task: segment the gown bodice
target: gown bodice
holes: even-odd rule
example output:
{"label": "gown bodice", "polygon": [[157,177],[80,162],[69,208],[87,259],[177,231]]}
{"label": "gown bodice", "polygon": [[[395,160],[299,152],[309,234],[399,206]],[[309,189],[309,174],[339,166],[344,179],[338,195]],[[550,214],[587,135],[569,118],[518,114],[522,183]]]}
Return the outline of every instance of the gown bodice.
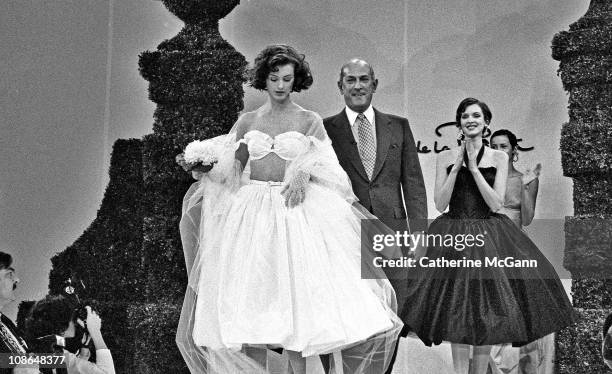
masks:
{"label": "gown bodice", "polygon": [[505,198],[504,204],[504,208],[516,210],[520,210],[521,206],[521,191],[522,183],[520,174],[512,176],[508,176],[507,180]]}
{"label": "gown bodice", "polygon": [[299,155],[307,150],[310,142],[307,136],[297,131],[290,131],[279,134],[273,137],[258,130],[251,130],[246,133],[241,141],[247,145],[250,159],[253,160],[258,160],[264,157],[270,153],[274,153],[281,158],[288,161],[295,159]]}
{"label": "gown bodice", "polygon": [[517,226],[522,227],[521,206],[521,190],[522,186],[521,175],[517,173],[517,175],[508,177],[507,181],[504,205],[502,207],[499,212],[509,217]]}
{"label": "gown bodice", "polygon": [[[474,219],[486,218],[490,216],[492,212],[482,196],[474,179],[471,173],[466,166],[462,166],[457,175],[454,187],[449,204],[449,210],[447,214],[449,217],[459,219],[463,218]],[[495,179],[496,171],[496,167],[478,167],[489,186],[493,186]],[[484,146],[482,146],[477,155],[477,163],[478,165],[484,153]],[[467,166],[468,161],[466,154],[464,152],[464,161]],[[452,165],[447,166],[447,173],[449,173]]]}

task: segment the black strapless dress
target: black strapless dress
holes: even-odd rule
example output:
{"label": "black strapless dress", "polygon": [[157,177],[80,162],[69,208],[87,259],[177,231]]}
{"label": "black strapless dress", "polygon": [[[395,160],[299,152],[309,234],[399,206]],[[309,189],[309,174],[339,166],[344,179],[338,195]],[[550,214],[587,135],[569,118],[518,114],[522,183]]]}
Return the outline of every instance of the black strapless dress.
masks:
{"label": "black strapless dress", "polygon": [[[506,343],[523,345],[570,325],[574,318],[574,311],[563,287],[553,267],[528,236],[505,215],[493,213],[484,200],[469,170],[464,165],[458,173],[448,211],[433,221],[428,230],[428,234],[452,235],[463,234],[482,235],[484,245],[466,248],[458,252],[453,246],[437,244],[428,246],[426,257],[430,260],[443,259],[450,260],[480,260],[483,266],[433,267],[417,267],[409,278],[407,297],[400,317],[419,337],[426,345],[439,344],[444,341],[474,345],[488,345]],[[487,258],[492,259],[536,260],[537,267],[514,267],[484,266]],[[495,179],[496,167],[478,168],[491,187]],[[478,163],[484,151],[484,146],[478,153]]]}

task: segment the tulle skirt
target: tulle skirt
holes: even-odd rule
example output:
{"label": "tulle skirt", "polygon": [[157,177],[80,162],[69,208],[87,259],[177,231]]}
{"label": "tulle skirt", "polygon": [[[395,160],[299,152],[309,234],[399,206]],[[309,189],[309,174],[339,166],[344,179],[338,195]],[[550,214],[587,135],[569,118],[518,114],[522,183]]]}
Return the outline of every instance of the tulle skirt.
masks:
{"label": "tulle skirt", "polygon": [[474,246],[463,251],[441,246],[429,246],[426,256],[430,259],[443,258],[450,260],[459,259],[479,260],[484,264],[487,258],[536,260],[537,267],[470,266],[426,268],[417,268],[415,277],[410,281],[407,301],[401,317],[427,345],[438,344],[444,341],[474,345],[486,345],[508,343],[520,346],[566,327],[573,322],[574,313],[564,289],[552,265],[523,231],[504,215],[493,214],[483,219],[454,219],[444,214],[431,223],[428,234],[482,234],[485,238],[483,246]]}
{"label": "tulle skirt", "polygon": [[388,281],[379,279],[361,279],[360,230],[360,218],[349,203],[330,190],[313,183],[308,183],[305,202],[293,208],[286,208],[281,183],[252,181],[238,190],[229,207],[221,232],[213,234],[220,239],[206,250],[214,249],[216,253],[203,253],[200,258],[199,278],[192,317],[192,337],[195,345],[214,351],[238,351],[246,346],[279,348],[300,352],[304,357],[342,351],[347,352],[353,347],[358,348],[351,356],[371,362],[378,360],[378,369],[357,370],[373,365],[357,364],[351,372],[378,372],[387,365],[402,324],[395,312],[395,295]]}

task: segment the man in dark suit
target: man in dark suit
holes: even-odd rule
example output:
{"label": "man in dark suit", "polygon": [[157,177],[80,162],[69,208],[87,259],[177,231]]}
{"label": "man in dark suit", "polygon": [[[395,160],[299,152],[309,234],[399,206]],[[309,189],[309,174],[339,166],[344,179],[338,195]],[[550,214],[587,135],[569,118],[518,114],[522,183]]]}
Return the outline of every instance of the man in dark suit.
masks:
{"label": "man in dark suit", "polygon": [[[18,355],[25,355],[27,348],[26,342],[19,336],[16,327],[10,319],[3,314],[1,312],[7,305],[15,301],[16,298],[14,292],[17,287],[19,280],[15,274],[15,270],[11,267],[12,263],[12,255],[3,252],[0,252],[0,353]],[[12,373],[12,369],[4,367],[0,369],[0,374],[8,373]]]}
{"label": "man in dark suit", "polygon": [[[414,139],[406,118],[380,112],[372,107],[371,102],[378,83],[372,68],[365,60],[353,59],[342,65],[338,87],[346,103],[345,108],[337,115],[324,119],[324,125],[341,165],[350,178],[353,190],[360,204],[393,230],[403,232],[407,230],[411,232],[426,230],[427,204],[425,187]],[[403,307],[407,283],[407,279],[394,279],[388,274],[392,285],[396,292],[399,307]],[[390,374],[395,355],[389,369]]]}
{"label": "man in dark suit", "polygon": [[353,59],[342,66],[338,86],[347,106],[338,114],[324,119],[324,124],[340,163],[350,178],[355,195],[359,198],[360,204],[367,209],[393,230],[403,231],[408,229],[406,218],[415,220],[416,227],[410,227],[413,231],[424,229],[420,220],[427,218],[427,210],[426,193],[414,139],[407,119],[397,116],[383,113],[373,108],[371,104],[378,82],[370,65],[363,60]]}

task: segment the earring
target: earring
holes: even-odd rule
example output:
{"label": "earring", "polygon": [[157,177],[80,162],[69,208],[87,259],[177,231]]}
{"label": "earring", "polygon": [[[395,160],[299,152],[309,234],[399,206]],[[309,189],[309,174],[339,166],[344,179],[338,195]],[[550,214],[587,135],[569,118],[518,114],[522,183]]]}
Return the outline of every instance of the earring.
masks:
{"label": "earring", "polygon": [[465,136],[461,130],[460,128],[459,130],[456,139],[458,147],[459,145],[460,147],[462,142],[465,138]]}
{"label": "earring", "polygon": [[519,152],[514,151],[513,154],[512,160],[513,162],[517,162],[519,158],[518,153]]}
{"label": "earring", "polygon": [[485,138],[489,136],[490,134],[489,128],[486,124],[482,132],[482,137]]}

